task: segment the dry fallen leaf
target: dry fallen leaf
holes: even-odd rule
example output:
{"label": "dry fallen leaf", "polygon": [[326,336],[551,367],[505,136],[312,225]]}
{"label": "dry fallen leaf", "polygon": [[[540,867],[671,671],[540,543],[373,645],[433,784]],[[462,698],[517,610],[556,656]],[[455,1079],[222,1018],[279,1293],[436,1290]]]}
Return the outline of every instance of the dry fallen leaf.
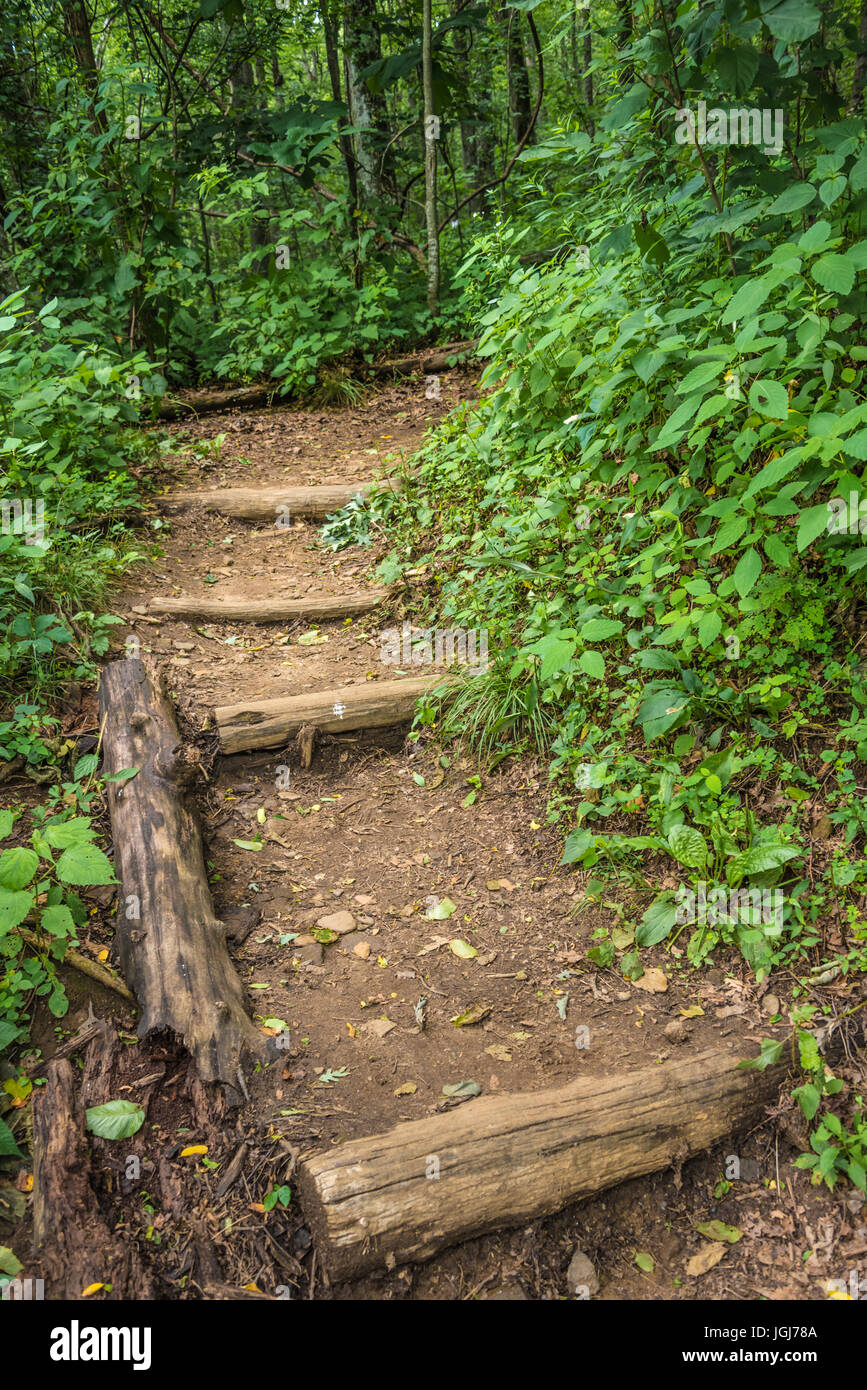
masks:
{"label": "dry fallen leaf", "polygon": [[398,1025],[386,1018],[380,1018],[365,1023],[361,1026],[365,1031],[379,1037],[384,1037]]}
{"label": "dry fallen leaf", "polygon": [[728,1247],[725,1243],[719,1242],[707,1245],[689,1260],[686,1267],[686,1274],[694,1278],[704,1274],[718,1264],[725,1254]]}
{"label": "dry fallen leaf", "polygon": [[508,1062],[512,1060],[512,1053],[505,1045],[499,1044],[494,1044],[484,1049],[485,1053],[502,1062]]}
{"label": "dry fallen leaf", "polygon": [[82,1292],[80,1298],[87,1298],[92,1296],[105,1288],[105,1284],[101,1282],[89,1284]]}
{"label": "dry fallen leaf", "polygon": [[415,1094],[418,1089],[417,1083],[410,1081],[404,1083],[393,1092],[396,1097]]}
{"label": "dry fallen leaf", "polygon": [[194,1145],[186,1147],[182,1150],[179,1156],[182,1158],[190,1156],[199,1156],[208,1153],[208,1145]]}
{"label": "dry fallen leaf", "polygon": [[661,992],[666,992],[668,988],[668,981],[662,970],[654,967],[646,970],[643,976],[638,980],[632,982],[636,988],[652,993]]}

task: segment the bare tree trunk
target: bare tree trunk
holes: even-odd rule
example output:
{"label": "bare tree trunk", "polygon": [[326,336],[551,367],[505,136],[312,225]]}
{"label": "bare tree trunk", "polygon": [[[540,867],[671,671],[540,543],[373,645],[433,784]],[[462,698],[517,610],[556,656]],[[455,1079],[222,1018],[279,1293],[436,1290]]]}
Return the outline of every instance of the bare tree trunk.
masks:
{"label": "bare tree trunk", "polygon": [[439,132],[439,122],[434,109],[432,50],[432,0],[423,0],[422,69],[424,117],[425,182],[425,215],[427,235],[427,304],[432,315],[437,315],[440,277],[437,202],[437,151],[436,142]]}
{"label": "bare tree trunk", "polygon": [[851,110],[862,110],[864,88],[867,75],[867,0],[862,0],[860,15],[858,49],[853,70]]}
{"label": "bare tree trunk", "polygon": [[384,94],[372,92],[359,74],[381,58],[381,40],[376,11],[376,0],[349,0],[345,11],[344,32],[344,57],[347,95],[351,124],[362,132],[355,136],[358,187],[363,200],[371,207],[381,200],[386,188],[393,186],[391,159],[387,152],[389,134],[387,106]]}
{"label": "bare tree trunk", "polygon": [[71,43],[74,58],[89,100],[91,119],[95,130],[105,133],[107,126],[104,113],[96,110],[95,105],[98,89],[98,70],[94,54],[90,22],[84,0],[64,0],[63,11],[66,31]]}

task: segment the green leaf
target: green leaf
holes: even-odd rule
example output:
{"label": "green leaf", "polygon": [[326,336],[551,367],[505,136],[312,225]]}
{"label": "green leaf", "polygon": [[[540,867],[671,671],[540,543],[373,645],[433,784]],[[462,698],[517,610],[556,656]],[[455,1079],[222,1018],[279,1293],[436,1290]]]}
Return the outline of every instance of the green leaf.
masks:
{"label": "green leaf", "polygon": [[15,1141],[13,1134],[4,1120],[0,1116],[0,1157],[23,1157],[23,1156]]}
{"label": "green leaf", "polygon": [[635,1252],[634,1261],[638,1268],[644,1272],[651,1273],[655,1267],[655,1262],[653,1258],[649,1253],[643,1252]]}
{"label": "green leaf", "polygon": [[580,630],[580,638],[584,643],[604,640],[623,632],[623,623],[617,620],[601,618],[594,618],[587,621]]}
{"label": "green leaf", "polygon": [[32,880],[38,868],[39,858],[37,852],[25,847],[16,847],[2,851],[0,855],[0,886],[12,890],[22,889]]}
{"label": "green leaf", "polygon": [[576,829],[566,839],[560,865],[566,865],[581,860],[594,843],[594,834],[588,830]]}
{"label": "green leaf", "polygon": [[649,947],[657,944],[668,937],[676,923],[677,907],[669,896],[659,896],[645,912],[635,934],[636,944],[643,947]]}
{"label": "green leaf", "polygon": [[73,780],[80,781],[89,777],[95,770],[98,764],[98,755],[95,753],[87,753],[82,756],[76,761],[73,772]]}
{"label": "green leaf", "polygon": [[800,857],[802,851],[794,846],[774,843],[755,845],[728,860],[727,869],[730,879],[734,874],[742,877],[761,873],[781,866],[792,859]]}
{"label": "green leaf", "polygon": [[698,830],[693,827],[683,825],[673,827],[669,833],[667,841],[670,852],[677,862],[687,867],[702,868],[707,861],[708,849],[705,839]]}
{"label": "green leaf", "polygon": [[593,650],[586,650],[580,655],[578,665],[589,677],[601,680],[605,673],[605,663],[601,654]]}
{"label": "green leaf", "polygon": [[251,852],[257,852],[263,850],[264,846],[263,841],[252,841],[237,839],[233,839],[232,843],[238,847]]}
{"label": "green leaf", "polygon": [[746,596],[754,586],[762,570],[762,562],[758,551],[753,547],[749,547],[742,555],[733,573],[733,579],[735,587],[742,598]]}
{"label": "green leaf", "polygon": [[0,839],[5,839],[11,833],[14,826],[14,815],[9,809],[4,809],[0,811]]}
{"label": "green leaf", "polygon": [[24,1267],[10,1248],[5,1246],[0,1245],[0,1272],[15,1279]]}
{"label": "green leaf", "polygon": [[48,824],[44,829],[45,838],[53,848],[64,849],[74,845],[89,843],[92,839],[94,832],[90,817],[78,816],[57,824]]}
{"label": "green leaf", "polygon": [[71,936],[75,934],[75,924],[69,909],[64,903],[45,908],[41,913],[40,922],[42,929],[56,936],[61,937]]}
{"label": "green leaf", "polygon": [[105,854],[93,844],[73,844],[62,853],[56,864],[56,873],[61,882],[77,885],[106,885],[116,883],[113,867]]}
{"label": "green leaf", "polygon": [[142,1107],[130,1101],[121,1099],[86,1109],[86,1127],[88,1131],[103,1139],[116,1140],[132,1137],[143,1126],[145,1119],[145,1113]]}
{"label": "green leaf", "polygon": [[767,299],[773,287],[772,281],[765,277],[759,277],[750,280],[740,287],[725,306],[723,314],[725,323],[731,323],[753,315]]}
{"label": "green leaf", "polygon": [[775,199],[768,210],[770,214],[775,215],[799,211],[813,201],[816,196],[816,190],[811,184],[803,182],[793,184]]}
{"label": "green leaf", "polygon": [[800,554],[822,534],[828,532],[829,510],[826,502],[806,510],[801,516],[799,523],[797,535],[797,549]]}
{"label": "green leaf", "polygon": [[708,1239],[714,1241],[721,1241],[734,1244],[742,1238],[742,1231],[738,1228],[718,1220],[713,1220],[697,1224],[696,1230]]}
{"label": "green leaf", "polygon": [[786,420],[788,413],[788,395],[786,389],[782,384],[771,379],[766,378],[754,381],[750,387],[749,400],[754,410],[763,415],[779,420]]}
{"label": "green leaf", "polygon": [[710,647],[719,635],[722,629],[722,619],[718,611],[711,609],[706,609],[702,614],[698,624],[697,630],[700,643],[705,650]]}
{"label": "green leaf", "polygon": [[806,0],[783,0],[783,3],[762,15],[762,21],[774,37],[784,43],[797,43],[809,38],[818,31],[822,19],[821,12]]}
{"label": "green leaf", "polygon": [[764,1038],[762,1042],[759,1056],[753,1058],[742,1060],[737,1064],[737,1069],[764,1071],[779,1062],[782,1052],[784,1043],[775,1039]]}
{"label": "green leaf", "polygon": [[0,889],[0,939],[11,930],[25,920],[35,904],[35,895],[31,892]]}
{"label": "green leaf", "polygon": [[815,1085],[808,1083],[794,1089],[791,1094],[799,1105],[806,1119],[810,1122],[815,1115],[821,1102],[821,1093]]}
{"label": "green leaf", "polygon": [[811,267],[812,278],[823,288],[832,292],[847,294],[851,291],[855,279],[856,267],[846,256],[835,253],[829,253],[819,258]]}

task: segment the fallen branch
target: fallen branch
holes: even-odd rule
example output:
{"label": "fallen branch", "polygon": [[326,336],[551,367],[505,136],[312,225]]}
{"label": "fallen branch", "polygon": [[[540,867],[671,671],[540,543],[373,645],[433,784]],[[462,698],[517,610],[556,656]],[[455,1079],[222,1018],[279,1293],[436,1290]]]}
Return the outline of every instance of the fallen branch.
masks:
{"label": "fallen branch", "polygon": [[259,624],[292,621],[299,619],[334,619],[372,611],[390,594],[388,588],[373,588],[364,592],[342,595],[325,595],[317,592],[298,599],[271,598],[267,599],[253,599],[228,595],[219,599],[190,596],[167,597],[151,599],[147,606],[147,614],[164,616]]}
{"label": "fallen branch", "polygon": [[[71,966],[104,987],[112,990],[131,1003],[136,1004],[135,997],[123,982],[116,975],[101,964],[90,959],[72,947],[67,947],[61,964]],[[57,939],[44,934],[40,935],[23,926],[19,926],[13,930],[30,945],[39,950],[43,950],[57,944]]]}
{"label": "fallen branch", "polygon": [[335,733],[386,727],[406,722],[412,718],[418,699],[444,680],[442,675],[398,680],[370,682],[321,692],[261,701],[253,700],[215,708],[214,714],[222,751],[228,754],[255,749],[281,746],[307,726],[326,732]]}
{"label": "fallen branch", "polygon": [[99,693],[105,775],[131,768],[140,769],[134,779],[107,785],[117,873],[122,885],[118,895],[117,933],[124,974],[141,1007],[140,1037],[165,1029],[179,1037],[192,1055],[201,1079],[246,1091],[241,1070],[246,1058],[262,1056],[264,1041],[247,1014],[242,987],[228,954],[223,926],[215,917],[207,881],[200,828],[184,797],[185,787],[195,774],[196,765],[183,748],[169,703],[151,680],[141,660],[119,660],[102,669]]}
{"label": "fallen branch", "polygon": [[478,1099],[446,1114],[401,1124],[387,1133],[350,1141],[300,1162],[297,1173],[304,1212],[330,1277],[339,1282],[380,1266],[427,1259],[446,1246],[503,1227],[524,1224],[616,1184],[665,1167],[703,1149],[759,1115],[776,1096],[783,1069],[738,1071],[736,1054],[709,1049],[692,1057],[611,1077],[579,1079],[561,1088]]}
{"label": "fallen branch", "polygon": [[[351,484],[336,484],[307,487],[235,488],[195,490],[166,494],[155,499],[159,509],[169,513],[176,513],[200,507],[237,519],[271,522],[277,534],[289,534],[290,523],[299,517],[321,520],[338,511],[354,498],[366,495],[375,485],[370,482]],[[389,486],[385,481],[376,486]]]}

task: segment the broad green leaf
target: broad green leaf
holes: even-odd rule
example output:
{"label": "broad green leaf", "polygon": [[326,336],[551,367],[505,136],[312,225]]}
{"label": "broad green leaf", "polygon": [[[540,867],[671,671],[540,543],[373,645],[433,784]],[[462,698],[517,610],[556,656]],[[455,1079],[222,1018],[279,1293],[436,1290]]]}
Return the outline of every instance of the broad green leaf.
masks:
{"label": "broad green leaf", "polygon": [[39,858],[34,850],[24,847],[17,847],[4,850],[0,856],[0,886],[12,890],[22,889],[32,880],[38,868]]}
{"label": "broad green leaf", "polygon": [[73,845],[88,843],[93,839],[94,831],[90,818],[85,816],[78,816],[57,824],[50,824],[44,827],[45,838],[53,848],[65,849]]}
{"label": "broad green leaf", "polygon": [[699,831],[693,827],[682,825],[672,828],[667,839],[669,850],[678,863],[690,868],[702,868],[707,861],[708,849],[706,841]]}
{"label": "broad green leaf", "polygon": [[789,408],[787,392],[785,386],[778,382],[768,378],[755,380],[750,387],[749,400],[752,407],[759,413],[778,420],[786,420]]}
{"label": "broad green leaf", "polygon": [[810,183],[801,182],[793,184],[775,199],[768,210],[770,214],[775,215],[799,211],[813,201],[816,196],[816,190]]}
{"label": "broad green leaf", "polygon": [[806,510],[801,516],[799,523],[797,535],[797,548],[799,553],[803,551],[821,535],[827,532],[830,516],[827,503],[822,503]]}
{"label": "broad green leaf", "polygon": [[646,910],[636,931],[635,939],[638,946],[649,947],[657,944],[668,937],[676,923],[677,915],[677,906],[669,896],[659,898]]}
{"label": "broad green leaf", "polygon": [[109,885],[117,882],[111,863],[104,853],[93,844],[73,844],[61,854],[56,865],[56,873],[61,882],[77,885]]}
{"label": "broad green leaf", "polygon": [[583,625],[580,631],[580,637],[583,642],[594,642],[607,639],[623,631],[623,623],[617,620],[601,618],[592,618]]}
{"label": "broad green leaf", "polygon": [[576,829],[567,837],[560,863],[564,865],[570,864],[583,858],[587,851],[594,843],[594,834],[588,830]]}
{"label": "broad green leaf", "polygon": [[144,1109],[139,1105],[127,1100],[119,1099],[86,1109],[86,1127],[88,1131],[103,1139],[116,1140],[132,1137],[143,1126],[145,1119]]}
{"label": "broad green leaf", "polygon": [[733,580],[739,595],[743,598],[748,594],[754,586],[761,572],[762,566],[761,558],[757,550],[753,547],[749,547],[742,555],[733,573]]}
{"label": "broad green leaf", "polygon": [[605,663],[601,653],[594,650],[585,650],[579,658],[579,668],[592,678],[602,680],[605,673]]}
{"label": "broad green leaf", "polygon": [[31,892],[4,889],[0,889],[0,939],[11,930],[23,922],[35,905],[35,894]]}
{"label": "broad green leaf", "polygon": [[846,256],[835,253],[829,253],[819,258],[811,267],[812,278],[825,290],[848,295],[854,284],[856,267]]}

